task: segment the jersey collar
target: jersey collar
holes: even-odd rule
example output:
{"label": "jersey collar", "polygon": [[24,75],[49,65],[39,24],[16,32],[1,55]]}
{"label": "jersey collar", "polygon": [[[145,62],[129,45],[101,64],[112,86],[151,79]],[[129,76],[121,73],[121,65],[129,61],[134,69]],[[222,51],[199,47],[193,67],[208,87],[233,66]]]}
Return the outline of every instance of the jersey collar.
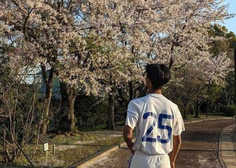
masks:
{"label": "jersey collar", "polygon": [[147,94],[150,96],[157,97],[162,97],[163,95],[162,94],[152,93]]}

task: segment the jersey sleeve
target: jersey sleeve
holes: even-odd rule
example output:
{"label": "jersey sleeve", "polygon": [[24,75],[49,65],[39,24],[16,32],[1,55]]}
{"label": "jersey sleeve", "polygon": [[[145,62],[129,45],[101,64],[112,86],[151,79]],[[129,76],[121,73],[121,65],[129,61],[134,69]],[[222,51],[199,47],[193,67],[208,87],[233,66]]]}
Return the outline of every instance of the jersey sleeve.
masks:
{"label": "jersey sleeve", "polygon": [[138,122],[139,116],[139,109],[137,104],[131,100],[129,103],[127,111],[127,115],[125,125],[126,125],[133,129],[135,128]]}
{"label": "jersey sleeve", "polygon": [[175,119],[176,117],[174,124],[173,131],[173,135],[177,135],[175,136],[180,135],[181,135],[182,132],[185,131],[185,128],[183,119],[178,107],[176,109],[176,115]]}

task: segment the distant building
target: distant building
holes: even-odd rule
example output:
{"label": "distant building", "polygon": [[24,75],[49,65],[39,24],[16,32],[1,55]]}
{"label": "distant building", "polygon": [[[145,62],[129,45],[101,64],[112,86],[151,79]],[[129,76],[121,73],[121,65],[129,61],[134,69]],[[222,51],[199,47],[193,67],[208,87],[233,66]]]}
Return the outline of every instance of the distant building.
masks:
{"label": "distant building", "polygon": [[[27,84],[32,85],[38,86],[40,95],[41,96],[43,97],[45,95],[46,89],[45,83],[43,79],[42,71],[41,71],[40,68],[36,69],[35,69],[27,73],[24,74],[26,74],[25,76],[25,80],[24,80]],[[53,93],[52,97],[57,99],[61,99],[60,86],[60,82],[58,78],[56,77],[54,77],[53,83],[53,87],[52,89]],[[49,77],[49,70],[47,70],[47,74]]]}
{"label": "distant building", "polygon": [[[53,91],[52,97],[57,99],[61,99],[60,86],[60,82],[58,78],[56,77],[54,77],[53,84],[52,93]],[[40,92],[43,96],[45,94],[46,90],[45,82],[43,81],[42,72],[39,72],[41,79],[41,83],[40,81],[41,85]],[[47,71],[47,75],[49,75],[49,71]]]}

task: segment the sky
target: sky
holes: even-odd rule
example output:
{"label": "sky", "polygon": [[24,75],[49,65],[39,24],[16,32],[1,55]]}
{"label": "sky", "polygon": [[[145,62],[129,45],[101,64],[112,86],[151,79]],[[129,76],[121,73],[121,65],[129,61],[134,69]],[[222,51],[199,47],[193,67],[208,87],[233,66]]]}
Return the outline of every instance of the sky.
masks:
{"label": "sky", "polygon": [[[236,15],[235,17],[225,21],[222,25],[223,25],[230,31],[234,32],[236,35]],[[225,3],[228,4],[229,4],[229,13],[232,13],[236,14],[236,0],[225,0]]]}

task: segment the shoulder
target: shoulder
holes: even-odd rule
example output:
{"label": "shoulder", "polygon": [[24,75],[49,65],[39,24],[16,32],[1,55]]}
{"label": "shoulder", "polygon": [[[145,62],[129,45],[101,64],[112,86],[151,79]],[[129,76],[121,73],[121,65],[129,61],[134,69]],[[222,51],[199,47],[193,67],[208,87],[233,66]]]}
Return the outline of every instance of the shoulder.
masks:
{"label": "shoulder", "polygon": [[164,102],[165,100],[166,105],[172,108],[173,109],[177,109],[175,108],[179,109],[178,108],[177,104],[176,104],[164,96],[163,97]]}
{"label": "shoulder", "polygon": [[165,100],[166,108],[170,110],[172,114],[173,115],[177,117],[175,118],[181,118],[182,115],[181,115],[178,105],[173,102],[165,97],[163,96]]}
{"label": "shoulder", "polygon": [[182,118],[182,115],[177,104],[176,104],[170,100],[166,98],[167,106],[171,109],[172,113],[178,121],[180,119]]}
{"label": "shoulder", "polygon": [[144,103],[148,100],[148,96],[147,95],[142,97],[136,98],[131,100],[130,103],[132,103],[138,106],[142,105]]}
{"label": "shoulder", "polygon": [[129,102],[128,109],[128,111],[134,111],[132,110],[136,111],[140,111],[140,110],[145,102],[147,101],[147,96],[142,97],[133,99]]}

